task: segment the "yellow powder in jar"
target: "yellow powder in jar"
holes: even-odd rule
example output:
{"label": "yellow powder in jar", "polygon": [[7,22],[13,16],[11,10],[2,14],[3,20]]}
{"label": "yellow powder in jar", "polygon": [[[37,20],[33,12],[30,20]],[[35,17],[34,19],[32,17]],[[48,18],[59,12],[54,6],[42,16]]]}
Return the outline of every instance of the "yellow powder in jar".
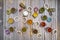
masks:
{"label": "yellow powder in jar", "polygon": [[8,21],[9,24],[13,24],[14,23],[14,19],[13,18],[9,18]]}
{"label": "yellow powder in jar", "polygon": [[34,12],[32,16],[35,18],[39,15],[38,14],[37,12]]}

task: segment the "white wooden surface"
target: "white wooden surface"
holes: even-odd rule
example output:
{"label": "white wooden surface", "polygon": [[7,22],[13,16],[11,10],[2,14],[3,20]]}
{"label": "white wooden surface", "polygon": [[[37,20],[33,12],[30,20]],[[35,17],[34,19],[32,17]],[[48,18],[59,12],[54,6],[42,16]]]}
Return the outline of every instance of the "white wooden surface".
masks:
{"label": "white wooden surface", "polygon": [[[23,23],[25,21],[23,20],[22,13],[23,11],[22,12],[19,12],[19,4],[22,0],[11,0],[12,2],[10,5],[9,0],[4,0],[4,25],[3,26],[4,26],[4,40],[56,40],[57,39],[57,35],[56,35],[57,33],[55,34],[53,33],[51,34],[51,33],[48,33],[44,30],[44,28],[39,27],[39,25],[37,26],[32,25],[33,26],[33,28],[39,29],[38,30],[41,35],[41,37],[38,38],[37,35],[32,35],[32,37],[30,38],[29,32],[30,32],[30,26],[27,25],[28,28],[28,31],[25,33],[23,34],[23,36],[22,36],[22,34],[19,34],[17,33],[17,30],[21,30],[21,28],[23,27],[24,24]],[[53,29],[57,29],[57,22],[56,21],[57,20],[57,11],[53,13],[53,16],[51,17],[52,18],[52,22],[48,23],[46,22],[47,23],[47,26],[46,27],[50,27],[52,23],[52,27]],[[43,0],[32,0],[31,7],[32,8],[32,14],[33,14],[33,8],[37,6],[39,8],[43,7]],[[41,15],[40,13],[37,18],[35,19],[33,17],[29,15],[28,17],[26,17],[26,21],[27,19],[32,19],[34,22],[39,22],[40,23],[42,20],[41,20],[41,16],[45,14],[45,15],[47,15],[48,17],[50,17],[48,14],[48,12],[46,11],[44,12],[44,14]],[[7,35],[5,34],[5,26],[6,28],[9,28],[10,26],[16,27],[15,32],[11,33],[10,35]],[[57,7],[56,7],[56,0],[51,0],[51,1],[50,0],[48,1],[48,0],[45,0],[45,3],[48,4],[49,7],[56,8],[57,9]],[[15,7],[18,11],[15,14],[12,14],[8,16],[6,13],[6,10],[13,7]],[[15,20],[14,24],[11,25],[7,23],[8,18],[10,18],[10,17],[14,19],[17,16],[19,18],[19,21],[16,22]],[[31,5],[29,3],[31,0],[25,0],[25,4],[27,8]],[[25,10],[28,10],[28,9],[25,9]],[[45,34],[45,37],[44,37],[44,34]],[[23,37],[24,36],[24,37]]]}

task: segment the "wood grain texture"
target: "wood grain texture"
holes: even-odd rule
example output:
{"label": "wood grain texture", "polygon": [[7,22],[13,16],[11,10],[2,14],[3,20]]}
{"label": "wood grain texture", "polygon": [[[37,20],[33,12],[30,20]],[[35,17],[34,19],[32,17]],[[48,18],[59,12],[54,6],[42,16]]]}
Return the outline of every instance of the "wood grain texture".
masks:
{"label": "wood grain texture", "polygon": [[[32,27],[38,29],[39,31],[40,34],[41,32],[41,37],[39,38],[38,39],[37,35],[32,35],[32,36],[31,38],[29,33],[30,29],[30,26],[26,24],[28,28],[28,31],[27,32],[22,34],[23,35],[16,33],[18,32],[16,32],[18,30],[21,30],[22,27],[25,26],[23,22],[25,22],[25,20],[23,20],[23,15],[22,14],[24,10],[21,12],[19,12],[19,7],[20,9],[19,4],[23,1],[21,0],[11,0],[13,1],[9,0],[11,1],[4,0],[4,17],[3,15],[4,19],[4,25],[6,28],[10,28],[8,27],[12,26],[16,27],[16,30],[16,31],[15,32],[14,32],[9,35],[9,36],[5,34],[5,32],[4,33],[4,40],[9,40],[7,39],[12,40],[56,40],[56,33],[55,35],[52,31],[52,35],[51,33],[48,33],[44,30],[45,29],[40,27],[40,29],[38,24],[38,26],[34,24],[33,26],[32,24]],[[29,6],[31,6],[32,9],[31,15],[32,13],[33,15],[34,10],[33,12],[33,8],[37,6],[39,8],[43,7],[44,3],[43,0],[25,0],[25,3],[24,3],[28,9]],[[46,27],[51,26],[52,23],[52,28],[55,29],[56,29],[56,27],[57,23],[56,25],[56,20],[57,14],[56,16],[57,12],[54,12],[52,17],[50,18],[52,18],[52,22],[50,23],[45,22],[47,23]],[[45,4],[48,4],[48,7],[56,8],[56,1],[55,0],[51,0],[47,1],[49,0],[45,0]],[[40,17],[41,17],[40,13],[39,16],[35,19],[30,15],[29,14],[27,18],[26,16],[26,22],[28,19],[32,19],[35,23],[36,22],[40,23],[42,21]],[[18,10],[17,11],[15,14],[11,14],[9,17],[6,13],[7,13],[6,10],[10,8],[11,8],[14,7]],[[19,19],[19,21],[17,22],[13,22],[15,23],[11,25],[7,23],[8,18],[13,18],[14,19],[17,15]],[[45,11],[43,15],[48,15],[46,16],[50,17],[47,11]],[[31,5],[30,4],[29,2],[31,1]],[[27,10],[26,8],[25,10]],[[3,30],[5,31],[5,29]]]}

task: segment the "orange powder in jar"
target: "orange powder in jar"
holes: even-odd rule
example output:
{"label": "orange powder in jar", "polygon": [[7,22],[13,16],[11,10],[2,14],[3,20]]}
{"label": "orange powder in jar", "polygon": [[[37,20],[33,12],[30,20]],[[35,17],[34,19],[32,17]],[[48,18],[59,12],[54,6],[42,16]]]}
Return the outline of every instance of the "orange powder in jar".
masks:
{"label": "orange powder in jar", "polygon": [[27,19],[27,24],[30,25],[34,24],[33,23],[33,22],[30,18],[28,21]]}

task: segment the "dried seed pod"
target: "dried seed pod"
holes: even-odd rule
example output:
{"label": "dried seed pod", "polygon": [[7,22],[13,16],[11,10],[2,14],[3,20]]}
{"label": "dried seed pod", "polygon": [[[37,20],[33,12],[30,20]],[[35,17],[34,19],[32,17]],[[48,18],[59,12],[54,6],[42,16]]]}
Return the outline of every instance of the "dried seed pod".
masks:
{"label": "dried seed pod", "polygon": [[12,27],[10,27],[9,30],[10,32],[14,32],[14,28]]}
{"label": "dried seed pod", "polygon": [[45,10],[45,8],[43,7],[39,9],[39,13],[43,13]]}
{"label": "dried seed pod", "polygon": [[41,27],[45,27],[46,25],[46,23],[45,22],[41,22],[40,25]]}
{"label": "dried seed pod", "polygon": [[14,23],[14,19],[13,18],[9,18],[8,21],[9,24],[13,24]]}
{"label": "dried seed pod", "polygon": [[27,7],[22,3],[20,3],[19,6],[24,9]]}

